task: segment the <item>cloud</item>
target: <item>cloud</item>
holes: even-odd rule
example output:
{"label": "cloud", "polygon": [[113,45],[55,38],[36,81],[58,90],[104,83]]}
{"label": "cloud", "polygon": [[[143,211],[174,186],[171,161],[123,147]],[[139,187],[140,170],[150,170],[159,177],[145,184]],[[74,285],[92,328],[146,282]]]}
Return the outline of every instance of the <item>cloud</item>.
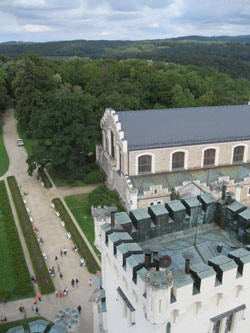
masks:
{"label": "cloud", "polygon": [[42,25],[36,25],[28,24],[24,26],[24,29],[29,32],[45,32],[53,30],[50,27]]}
{"label": "cloud", "polygon": [[175,0],[69,0],[0,0],[0,41],[12,40],[37,41],[85,39],[130,39],[134,40],[143,39],[156,39],[195,34],[204,35],[225,35],[248,34],[250,27],[250,4],[248,0]]}

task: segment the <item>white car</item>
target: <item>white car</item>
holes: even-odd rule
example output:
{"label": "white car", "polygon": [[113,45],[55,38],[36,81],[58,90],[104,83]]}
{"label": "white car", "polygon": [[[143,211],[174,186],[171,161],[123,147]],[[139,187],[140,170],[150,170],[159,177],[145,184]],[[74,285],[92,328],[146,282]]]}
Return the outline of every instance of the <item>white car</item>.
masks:
{"label": "white car", "polygon": [[20,146],[24,146],[23,140],[20,138],[19,138],[15,141],[17,141],[17,145]]}

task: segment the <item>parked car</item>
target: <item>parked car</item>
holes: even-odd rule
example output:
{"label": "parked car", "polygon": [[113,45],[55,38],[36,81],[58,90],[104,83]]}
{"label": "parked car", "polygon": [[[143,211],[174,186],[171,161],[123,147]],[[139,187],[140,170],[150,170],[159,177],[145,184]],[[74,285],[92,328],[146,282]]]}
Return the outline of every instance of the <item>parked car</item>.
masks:
{"label": "parked car", "polygon": [[23,140],[20,138],[18,138],[17,141],[17,145],[20,146],[24,146]]}

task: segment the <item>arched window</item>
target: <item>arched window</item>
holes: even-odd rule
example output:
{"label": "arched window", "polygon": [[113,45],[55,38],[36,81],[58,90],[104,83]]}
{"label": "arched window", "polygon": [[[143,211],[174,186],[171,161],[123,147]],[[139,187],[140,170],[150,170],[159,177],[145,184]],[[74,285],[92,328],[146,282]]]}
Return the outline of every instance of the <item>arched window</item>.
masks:
{"label": "arched window", "polygon": [[183,169],[184,167],[185,153],[183,152],[175,152],[172,156],[172,169]]}
{"label": "arched window", "polygon": [[204,151],[204,155],[203,164],[204,166],[209,165],[213,165],[215,164],[215,160],[216,150],[214,149],[208,149]]}
{"label": "arched window", "polygon": [[140,173],[151,172],[152,168],[152,157],[149,155],[143,155],[138,158],[138,171],[139,175]]}
{"label": "arched window", "polygon": [[233,163],[242,162],[243,162],[244,158],[244,153],[245,147],[243,146],[238,146],[234,148],[233,155]]}

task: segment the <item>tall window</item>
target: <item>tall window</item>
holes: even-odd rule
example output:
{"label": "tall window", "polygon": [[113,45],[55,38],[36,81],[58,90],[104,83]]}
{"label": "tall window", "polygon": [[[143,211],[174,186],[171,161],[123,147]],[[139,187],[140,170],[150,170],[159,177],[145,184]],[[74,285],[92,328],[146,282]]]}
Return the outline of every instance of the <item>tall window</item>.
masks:
{"label": "tall window", "polygon": [[245,147],[243,146],[238,146],[234,148],[233,159],[233,163],[242,162],[243,162],[244,156],[244,151]]}
{"label": "tall window", "polygon": [[185,154],[184,152],[177,152],[172,155],[172,169],[182,169],[184,168],[184,164]]}
{"label": "tall window", "polygon": [[219,320],[215,322],[213,326],[213,331],[211,332],[215,333],[219,333],[220,326],[220,322],[222,321]]}
{"label": "tall window", "polygon": [[206,165],[214,165],[215,163],[215,158],[216,150],[214,149],[208,149],[204,151],[204,158],[203,163],[204,167]]}
{"label": "tall window", "polygon": [[114,159],[114,135],[112,131],[111,132],[111,155]]}
{"label": "tall window", "polygon": [[233,314],[232,314],[228,316],[226,320],[225,329],[225,333],[228,332],[230,332],[232,328]]}
{"label": "tall window", "polygon": [[151,172],[152,158],[150,155],[143,155],[138,158],[138,173],[140,173]]}

